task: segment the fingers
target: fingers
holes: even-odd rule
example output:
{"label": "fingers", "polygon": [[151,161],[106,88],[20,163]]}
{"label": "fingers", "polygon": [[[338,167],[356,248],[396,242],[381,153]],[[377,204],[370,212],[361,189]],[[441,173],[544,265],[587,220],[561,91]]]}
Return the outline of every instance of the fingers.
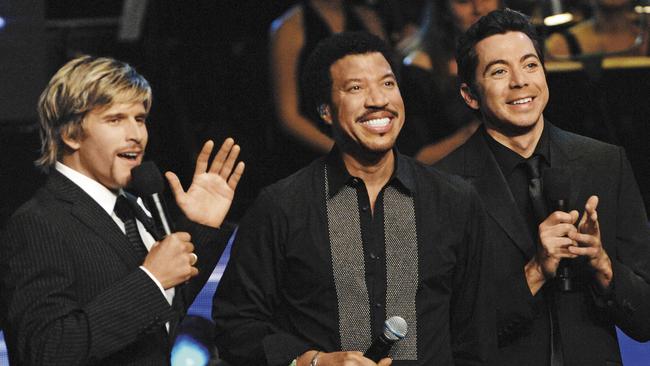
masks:
{"label": "fingers", "polygon": [[570,238],[580,244],[579,246],[586,247],[601,247],[601,242],[599,236],[595,235],[582,233],[578,232],[568,234]]}
{"label": "fingers", "polygon": [[218,174],[227,181],[231,189],[236,187],[244,170],[244,166],[243,162],[236,163],[241,149],[239,145],[236,145],[234,139],[227,138],[222,145],[216,154],[211,164],[208,169],[208,160],[213,147],[213,141],[207,141],[197,159],[195,175],[207,172]]}
{"label": "fingers", "polygon": [[595,212],[597,208],[599,201],[599,200],[598,196],[593,195],[591,196],[590,196],[585,205],[585,210],[588,212]]}
{"label": "fingers", "polygon": [[591,258],[595,258],[599,253],[599,248],[593,247],[572,247],[568,249],[571,253],[577,256],[585,256]]}
{"label": "fingers", "polygon": [[544,227],[548,227],[564,223],[569,224],[574,224],[578,217],[578,212],[574,210],[570,212],[556,211],[550,214],[540,225],[540,231]]}
{"label": "fingers", "polygon": [[203,146],[197,158],[194,175],[205,173],[207,169],[210,156],[213,149],[214,143],[212,140],[208,140]]}
{"label": "fingers", "polygon": [[569,251],[569,248],[576,246],[575,242],[569,238],[565,237],[558,237],[545,240],[542,245],[546,256],[552,258],[558,259],[563,258],[574,258],[576,255]]}
{"label": "fingers", "polygon": [[184,193],[185,193],[179,179],[176,174],[170,171],[169,171],[165,173],[165,177],[166,177],[170,186],[172,192],[177,203],[179,203],[179,200],[182,199]]}
{"label": "fingers", "polygon": [[551,226],[540,226],[539,231],[540,238],[542,239],[554,237],[563,237],[572,232],[576,232],[577,230],[573,224],[567,223],[562,223]]}
{"label": "fingers", "polygon": [[234,172],[231,175],[228,179],[228,185],[231,189],[235,190],[243,174],[245,167],[245,166],[244,162],[239,162],[235,168]]}
{"label": "fingers", "polygon": [[379,361],[378,366],[390,366],[392,363],[392,359],[390,358],[385,358]]}
{"label": "fingers", "polygon": [[176,232],[167,236],[161,241],[155,244],[151,249],[145,259],[143,265],[161,284],[163,288],[167,289],[190,279],[198,274],[198,269],[193,266],[199,258],[193,252],[194,246],[191,242],[191,235],[186,232]]}
{"label": "fingers", "polygon": [[221,169],[218,173],[225,179],[229,177],[232,171],[238,156],[240,152],[240,148],[239,145],[233,145],[227,158]]}
{"label": "fingers", "polygon": [[[227,138],[223,143],[218,151],[215,156],[210,166],[209,171],[211,173],[215,173],[219,174],[223,176],[222,170],[227,169],[229,163],[230,165],[230,170],[234,164],[239,153],[240,148],[235,143],[232,138]],[[205,172],[205,170],[201,172]]]}
{"label": "fingers", "polygon": [[592,247],[595,239],[599,242],[600,238],[599,226],[597,208],[599,200],[597,196],[591,196],[587,201],[585,205],[585,210],[578,226],[578,232],[582,234],[586,234],[593,237],[589,238],[586,236],[581,236],[578,242]]}

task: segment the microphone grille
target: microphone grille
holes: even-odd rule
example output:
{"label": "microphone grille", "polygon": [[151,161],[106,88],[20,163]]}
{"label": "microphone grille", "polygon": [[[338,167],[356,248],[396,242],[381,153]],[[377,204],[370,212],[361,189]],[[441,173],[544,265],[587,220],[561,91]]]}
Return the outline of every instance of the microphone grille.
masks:
{"label": "microphone grille", "polygon": [[386,320],[384,324],[384,336],[388,339],[396,341],[403,339],[406,336],[408,328],[406,321],[402,317],[398,316],[393,316]]}
{"label": "microphone grille", "polygon": [[140,197],[144,197],[163,192],[164,188],[164,183],[162,175],[154,162],[150,161],[146,161],[131,170],[132,178],[128,188],[136,195]]}

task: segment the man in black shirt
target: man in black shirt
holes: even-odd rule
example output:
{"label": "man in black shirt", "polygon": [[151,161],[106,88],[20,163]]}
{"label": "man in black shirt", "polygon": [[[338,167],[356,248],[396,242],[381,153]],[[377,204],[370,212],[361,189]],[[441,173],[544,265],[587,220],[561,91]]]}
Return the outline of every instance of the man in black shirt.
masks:
{"label": "man in black shirt", "polygon": [[[461,94],[467,105],[481,114],[485,124],[466,143],[439,163],[438,167],[460,175],[472,184],[480,194],[489,217],[486,228],[489,241],[495,244],[494,280],[496,285],[498,350],[495,355],[495,365],[600,365],[621,363],[616,334],[615,325],[637,340],[650,340],[650,231],[640,195],[629,164],[621,148],[563,131],[544,120],[543,113],[549,98],[539,38],[525,15],[506,9],[492,12],[473,25],[459,41],[456,56],[461,81]],[[546,169],[560,170],[563,184],[557,184],[560,198],[568,202],[564,210],[548,213],[541,183],[550,183],[556,179],[541,180]],[[562,282],[555,279],[561,260],[568,265],[572,290],[557,285]],[[578,211],[585,207],[580,220]]]}
{"label": "man in black shirt", "polygon": [[[217,332],[216,342],[222,358],[235,365],[376,365],[362,354],[381,332],[385,318],[398,315],[405,319],[409,329],[405,338],[393,346],[390,355],[393,365],[475,365],[483,363],[491,338],[484,331],[493,327],[484,274],[490,262],[485,256],[491,252],[483,240],[483,213],[476,193],[460,180],[426,168],[392,148],[404,121],[404,107],[386,45],[376,37],[358,33],[342,33],[322,42],[311,56],[306,68],[305,83],[314,94],[310,97],[325,122],[332,125],[336,145],[330,153],[289,177],[265,189],[241,223],[230,260],[214,299],[213,311]],[[390,358],[379,361],[382,366],[391,364]]]}

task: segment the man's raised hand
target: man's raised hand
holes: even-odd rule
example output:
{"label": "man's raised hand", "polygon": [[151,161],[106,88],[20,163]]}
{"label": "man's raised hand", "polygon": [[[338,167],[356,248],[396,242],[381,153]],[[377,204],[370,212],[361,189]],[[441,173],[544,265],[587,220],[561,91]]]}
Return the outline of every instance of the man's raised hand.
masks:
{"label": "man's raised hand", "polygon": [[232,203],[237,185],[244,171],[244,162],[235,164],[241,148],[236,144],[232,138],[227,138],[213,159],[212,163],[208,166],[209,159],[214,145],[213,141],[209,140],[204,145],[197,158],[195,170],[191,184],[188,190],[184,190],[177,176],[172,172],[166,172],[165,175],[169,183],[177,203],[187,218],[196,223],[216,228],[220,227],[228,212]]}

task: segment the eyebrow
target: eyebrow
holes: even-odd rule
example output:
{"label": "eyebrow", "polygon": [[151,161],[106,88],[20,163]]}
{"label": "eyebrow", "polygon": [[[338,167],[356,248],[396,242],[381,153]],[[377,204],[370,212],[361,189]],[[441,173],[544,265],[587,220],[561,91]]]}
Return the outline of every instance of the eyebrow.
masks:
{"label": "eyebrow", "polygon": [[[115,118],[125,118],[127,114],[125,113],[111,113],[113,114],[108,114],[103,116],[102,118],[106,120],[112,119]],[[137,118],[144,118],[146,119],[148,117],[148,113],[141,113],[134,116]]]}
{"label": "eyebrow", "polygon": [[[382,76],[379,80],[383,80],[387,78],[391,78],[396,79],[396,77],[394,73],[392,72],[388,72]],[[352,82],[359,82],[363,81],[362,79],[358,78],[353,78],[345,80],[343,84],[344,86]]]}
{"label": "eyebrow", "polygon": [[[505,60],[501,59],[497,59],[499,60],[494,60],[490,62],[486,65],[484,69],[483,74],[484,75],[486,74],[489,68],[496,64],[502,64],[506,65],[508,64]],[[539,61],[539,57],[534,53],[528,53],[521,57],[519,61],[522,62],[529,58],[533,57]]]}

